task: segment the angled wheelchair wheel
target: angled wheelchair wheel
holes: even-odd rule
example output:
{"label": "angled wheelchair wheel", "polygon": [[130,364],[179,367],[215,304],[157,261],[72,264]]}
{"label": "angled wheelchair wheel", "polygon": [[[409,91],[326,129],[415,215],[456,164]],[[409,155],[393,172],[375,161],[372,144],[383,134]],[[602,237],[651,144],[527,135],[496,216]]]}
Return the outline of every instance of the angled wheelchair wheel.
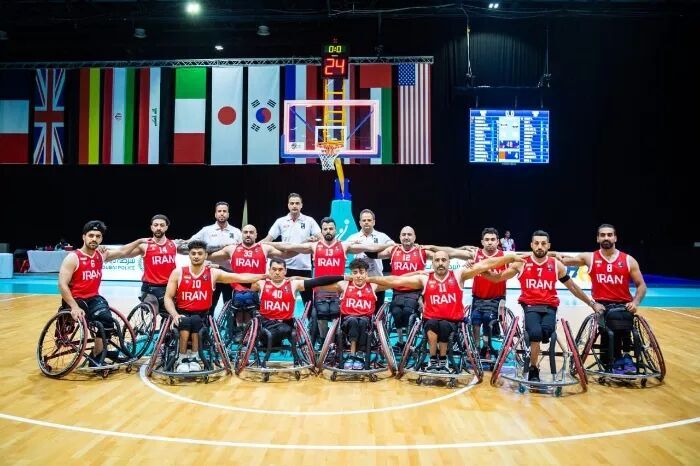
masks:
{"label": "angled wheelchair wheel", "polygon": [[315,371],[317,362],[311,339],[305,327],[300,319],[295,319],[294,321],[297,334],[297,342],[300,348],[300,350],[305,361],[312,366],[312,371]]}
{"label": "angled wheelchair wheel", "polygon": [[413,324],[406,340],[401,359],[397,369],[397,377],[398,379],[402,378],[406,371],[407,366],[412,355],[415,352],[413,347],[416,343],[417,338],[422,326],[422,321],[419,319],[413,319]]}
{"label": "angled wheelchair wheel", "polygon": [[217,318],[216,323],[219,331],[219,335],[226,348],[229,348],[234,342],[234,335],[236,327],[235,314],[233,308],[233,299],[232,299],[225,303]]}
{"label": "angled wheelchair wheel", "polygon": [[110,338],[109,345],[113,347],[118,353],[119,362],[127,362],[127,360],[134,360],[136,357],[133,350],[137,348],[137,341],[136,334],[130,323],[124,314],[114,308],[110,307],[112,317],[117,324],[117,328],[115,334]]}
{"label": "angled wheelchair wheel", "polygon": [[578,352],[578,349],[574,340],[572,334],[568,321],[561,318],[561,322],[568,348],[571,354],[571,365],[584,392],[587,391],[588,382],[586,373],[583,367],[581,359]]}
{"label": "angled wheelchair wheel", "polygon": [[392,376],[396,374],[397,370],[397,367],[393,352],[389,343],[382,320],[376,320],[375,324],[377,335],[379,342],[380,350],[384,353],[383,355],[386,360],[387,367],[389,370]]}
{"label": "angled wheelchair wheel", "polygon": [[459,327],[460,337],[463,343],[463,348],[462,349],[465,353],[464,361],[470,365],[480,383],[483,379],[483,368],[480,360],[478,356],[478,349],[473,340],[472,335],[468,328],[466,323],[461,322]]}
{"label": "angled wheelchair wheel", "polygon": [[[329,329],[316,362],[317,371],[319,374],[323,371],[323,367],[324,363],[329,356],[330,351],[335,341],[335,337],[340,323],[340,317],[333,322],[333,323]],[[342,348],[336,348],[336,352],[340,351],[342,354]]]}
{"label": "angled wheelchair wheel", "polygon": [[135,339],[130,350],[134,358],[141,358],[149,349],[156,333],[157,317],[157,311],[149,304],[145,302],[141,302],[134,307],[129,313],[127,319],[135,334]]}
{"label": "angled wheelchair wheel", "polygon": [[162,367],[166,367],[168,359],[167,340],[169,339],[172,332],[171,325],[172,327],[172,317],[168,316],[161,324],[161,327],[158,338],[154,346],[153,352],[150,357],[146,369],[146,374],[149,378],[155,369]]}
{"label": "angled wheelchair wheel", "polygon": [[505,334],[506,336],[501,350],[494,366],[491,377],[490,382],[491,385],[495,385],[499,379],[502,368],[513,346],[515,337],[519,330],[518,326],[519,324],[519,317],[515,317],[510,326]]}
{"label": "angled wheelchair wheel", "polygon": [[223,343],[219,330],[213,317],[209,315],[209,329],[212,346],[212,358],[217,359],[214,354],[218,353],[220,358],[220,362],[227,375],[231,375],[232,373],[231,365],[226,348]]}
{"label": "angled wheelchair wheel", "polygon": [[237,351],[234,366],[235,375],[239,375],[249,363],[251,355],[257,342],[259,327],[259,318],[254,318],[247,324],[244,332],[244,336]]}
{"label": "angled wheelchair wheel", "polygon": [[84,319],[74,321],[69,310],[59,310],[45,325],[40,335],[37,347],[37,362],[43,374],[52,378],[59,378],[69,373],[77,367],[80,363],[86,347],[88,334],[87,325]]}
{"label": "angled wheelchair wheel", "polygon": [[658,373],[657,379],[662,382],[666,374],[666,368],[664,358],[657,340],[648,322],[643,316],[635,314],[635,321],[642,340],[642,356],[644,360],[644,364],[651,370]]}

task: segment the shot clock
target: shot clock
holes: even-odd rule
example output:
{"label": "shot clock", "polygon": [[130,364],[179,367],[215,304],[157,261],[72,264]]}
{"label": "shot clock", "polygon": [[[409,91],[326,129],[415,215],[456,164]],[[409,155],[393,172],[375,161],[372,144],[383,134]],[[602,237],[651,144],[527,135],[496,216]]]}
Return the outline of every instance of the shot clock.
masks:
{"label": "shot clock", "polygon": [[327,79],[340,78],[344,79],[348,77],[348,65],[349,61],[348,56],[348,47],[343,44],[326,44],[323,48],[321,67],[322,78]]}

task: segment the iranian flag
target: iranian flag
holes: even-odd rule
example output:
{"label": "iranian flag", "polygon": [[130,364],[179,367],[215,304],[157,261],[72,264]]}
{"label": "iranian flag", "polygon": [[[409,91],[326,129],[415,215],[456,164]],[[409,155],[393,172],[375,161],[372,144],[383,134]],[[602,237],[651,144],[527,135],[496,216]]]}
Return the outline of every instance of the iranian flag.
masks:
{"label": "iranian flag", "polygon": [[206,68],[202,67],[176,69],[174,134],[173,163],[178,164],[204,164],[206,102]]}
{"label": "iranian flag", "polygon": [[111,68],[104,70],[103,105],[102,160],[103,164],[132,164],[134,160],[134,99],[135,77],[134,69],[120,68]]}

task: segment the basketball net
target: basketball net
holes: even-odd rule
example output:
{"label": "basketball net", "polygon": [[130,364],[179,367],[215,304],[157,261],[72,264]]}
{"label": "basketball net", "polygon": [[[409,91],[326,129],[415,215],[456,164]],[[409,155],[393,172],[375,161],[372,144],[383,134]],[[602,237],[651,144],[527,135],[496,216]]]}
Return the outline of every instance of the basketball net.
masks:
{"label": "basketball net", "polygon": [[320,143],[321,151],[319,158],[321,162],[321,167],[323,171],[330,171],[335,168],[337,173],[341,191],[344,196],[344,175],[342,167],[342,161],[338,158],[340,149],[345,145],[340,141],[332,141],[325,141]]}

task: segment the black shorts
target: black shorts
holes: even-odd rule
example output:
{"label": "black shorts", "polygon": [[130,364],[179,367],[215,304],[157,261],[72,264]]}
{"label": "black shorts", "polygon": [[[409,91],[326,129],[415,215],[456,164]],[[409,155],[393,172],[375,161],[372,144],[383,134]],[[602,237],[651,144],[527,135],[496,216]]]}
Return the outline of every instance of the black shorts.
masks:
{"label": "black shorts", "polygon": [[[279,320],[263,318],[261,320],[261,327],[269,332],[272,338],[272,346],[280,346],[284,338],[289,339],[295,327],[294,319]],[[263,341],[267,342],[267,336],[266,332],[261,332],[261,336],[263,337]]]}
{"label": "black shorts", "polygon": [[144,300],[148,294],[152,295],[157,298],[158,302],[158,312],[162,313],[166,313],[164,305],[164,298],[166,290],[166,285],[155,285],[143,282],[141,289],[141,300]]}
{"label": "black shorts", "polygon": [[259,297],[258,293],[251,290],[233,290],[232,304],[234,308],[239,311],[242,310],[250,310],[259,308]]}
{"label": "black shorts", "polygon": [[[107,312],[107,315],[111,315],[110,307],[106,299],[98,294],[89,298],[74,298],[80,308],[84,310],[86,317],[88,321],[98,320],[97,317]],[[62,308],[70,309],[65,301],[62,301]]]}
{"label": "black shorts", "polygon": [[316,292],[313,303],[314,308],[316,311],[317,320],[333,320],[339,317],[340,313],[340,302],[337,294],[331,293],[322,293]]}
{"label": "black shorts", "polygon": [[525,329],[531,342],[537,342],[548,343],[551,335],[553,334],[556,328],[556,316],[557,308],[553,306],[543,305],[527,305],[521,303],[524,312],[525,320]]}
{"label": "black shorts", "polygon": [[614,331],[631,331],[634,325],[634,315],[625,308],[625,303],[599,302],[605,306],[604,314],[606,326]]}
{"label": "black shorts", "polygon": [[450,334],[456,332],[458,328],[459,321],[454,321],[439,319],[430,319],[424,322],[424,328],[425,332],[431,331],[437,334],[439,343],[448,343]]}

